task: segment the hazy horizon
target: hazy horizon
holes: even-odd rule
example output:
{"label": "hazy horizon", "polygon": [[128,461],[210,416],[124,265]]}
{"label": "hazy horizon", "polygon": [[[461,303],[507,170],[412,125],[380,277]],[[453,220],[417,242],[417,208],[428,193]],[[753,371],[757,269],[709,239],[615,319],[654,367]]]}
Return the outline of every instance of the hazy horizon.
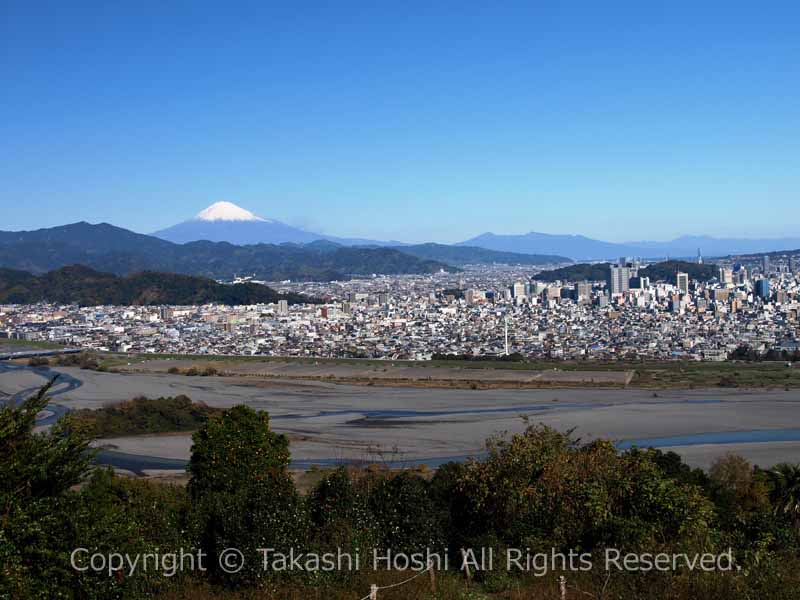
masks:
{"label": "hazy horizon", "polygon": [[[477,232],[463,239],[448,241],[432,239],[409,240],[393,238],[380,241],[395,241],[414,244],[421,243],[459,244],[484,234],[490,234],[502,236],[523,236],[532,233],[559,236],[576,236],[618,244],[630,244],[659,242],[668,243],[684,237],[709,237],[715,239],[740,239],[744,240],[763,239],[800,239],[800,236],[713,236],[703,233],[686,233],[667,238],[633,239],[623,239],[597,238],[574,231],[536,231],[532,230],[522,231],[486,231]],[[141,231],[127,226],[123,223],[111,222],[102,218],[92,219],[83,219],[47,226],[13,229],[0,229],[0,231],[27,231],[74,224],[83,221],[96,225],[104,223],[146,235],[154,235],[159,231]],[[333,233],[310,227],[306,231],[327,235],[349,238],[360,237],[378,239],[373,236],[351,236],[346,233]],[[290,220],[287,224],[301,229],[306,229],[299,219],[294,226]],[[194,219],[197,215],[193,215],[183,221]]]}

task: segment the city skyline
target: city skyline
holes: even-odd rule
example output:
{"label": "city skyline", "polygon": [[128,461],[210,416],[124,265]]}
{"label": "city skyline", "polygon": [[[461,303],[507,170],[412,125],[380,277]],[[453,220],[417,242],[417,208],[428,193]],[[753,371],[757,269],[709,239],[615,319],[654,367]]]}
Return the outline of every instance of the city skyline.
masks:
{"label": "city skyline", "polygon": [[146,234],[181,221],[217,200],[230,200],[262,216],[330,235],[454,243],[482,233],[576,233],[616,242],[704,234],[720,237],[783,237],[797,229],[792,214],[800,184],[800,120],[796,104],[797,80],[789,76],[800,54],[794,27],[800,8],[780,1],[766,11],[752,5],[674,3],[656,10],[627,2],[572,11],[551,5],[480,9],[446,4],[412,10],[355,3],[347,8],[318,6],[314,11],[268,4],[224,12],[209,4],[132,7],[52,6],[46,15],[22,2],[9,2],[0,9],[0,76],[6,92],[0,111],[0,202],[14,209],[4,216],[4,230],[32,229],[82,220],[108,221]]}

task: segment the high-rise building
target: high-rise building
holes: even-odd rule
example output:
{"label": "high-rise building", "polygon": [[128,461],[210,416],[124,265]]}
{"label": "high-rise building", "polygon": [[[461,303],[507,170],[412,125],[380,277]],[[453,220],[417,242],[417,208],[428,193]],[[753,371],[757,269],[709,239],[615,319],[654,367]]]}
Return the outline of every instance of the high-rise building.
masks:
{"label": "high-rise building", "polygon": [[591,294],[592,288],[590,283],[586,282],[576,283],[575,290],[575,301],[580,303],[581,302],[585,302],[591,300]]}
{"label": "high-rise building", "polygon": [[734,274],[733,270],[729,268],[721,267],[719,270],[719,278],[720,284],[725,285],[734,284]]}
{"label": "high-rise building", "polygon": [[629,267],[625,266],[611,265],[607,283],[610,295],[616,295],[621,294],[629,290],[630,280],[631,275]]}
{"label": "high-rise building", "polygon": [[517,298],[525,297],[526,293],[526,285],[523,283],[518,281],[513,285],[512,290],[512,297]]}
{"label": "high-rise building", "polygon": [[475,289],[466,289],[464,296],[465,300],[468,305],[472,305],[477,303],[486,299],[486,294],[482,291]]}
{"label": "high-rise building", "polygon": [[561,287],[555,286],[548,286],[543,290],[541,295],[543,300],[553,300],[561,298]]}
{"label": "high-rise building", "polygon": [[770,258],[768,254],[763,255],[762,264],[762,273],[766,275],[767,274],[771,273],[771,269]]}
{"label": "high-rise building", "polygon": [[754,287],[755,296],[762,299],[768,299],[770,296],[770,284],[769,280],[765,278],[757,280]]}
{"label": "high-rise building", "polygon": [[280,299],[278,302],[278,316],[286,316],[289,314],[288,305],[288,301],[284,299]]}
{"label": "high-rise building", "polygon": [[680,292],[684,294],[689,294],[689,277],[688,273],[678,272],[676,279],[676,284]]}
{"label": "high-rise building", "polygon": [[769,283],[769,279],[759,279],[755,284],[753,288],[755,292],[757,298],[764,300],[768,299],[770,295]]}
{"label": "high-rise building", "polygon": [[671,312],[676,313],[680,313],[683,311],[683,307],[681,303],[680,296],[677,294],[673,294],[670,299],[669,305]]}
{"label": "high-rise building", "polygon": [[700,248],[698,248],[697,253],[697,264],[701,264],[700,265],[704,264],[704,260]]}
{"label": "high-rise building", "polygon": [[544,282],[534,281],[528,286],[528,292],[529,296],[533,297],[534,296],[538,296],[547,286]]}
{"label": "high-rise building", "polygon": [[748,273],[746,269],[743,268],[737,271],[734,271],[734,284],[741,285],[748,281]]}

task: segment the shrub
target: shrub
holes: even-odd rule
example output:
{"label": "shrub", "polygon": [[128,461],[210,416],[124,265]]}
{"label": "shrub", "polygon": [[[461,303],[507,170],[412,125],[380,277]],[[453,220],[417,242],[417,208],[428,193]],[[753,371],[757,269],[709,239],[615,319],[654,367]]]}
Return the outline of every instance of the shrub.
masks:
{"label": "shrub", "polygon": [[644,449],[634,448],[628,451],[628,454],[632,456],[642,453],[659,467],[664,476],[682,483],[687,484],[697,485],[707,490],[710,483],[708,476],[702,469],[697,468],[693,468],[683,462],[682,457],[673,451],[669,451],[665,452],[661,450],[652,448]]}
{"label": "shrub", "polygon": [[378,525],[369,509],[367,499],[363,491],[354,486],[348,471],[344,468],[339,468],[321,480],[310,493],[307,502],[312,526],[315,533],[315,544],[324,550],[341,548],[345,551],[367,550],[373,547],[377,539]]}
{"label": "shrub", "polygon": [[611,443],[602,441],[581,445],[564,434],[544,426],[529,426],[524,433],[505,439],[493,439],[488,445],[489,454],[487,459],[468,463],[457,491],[462,495],[463,511],[459,514],[457,526],[477,538],[494,536],[503,543],[517,547],[560,548],[576,547],[591,548],[606,545],[635,548],[649,543],[654,546],[662,540],[688,541],[705,535],[712,515],[711,506],[696,486],[685,485],[665,476],[659,467],[644,453],[619,453]]}
{"label": "shrub", "polygon": [[201,403],[194,403],[185,394],[174,397],[162,397],[154,400],[141,396],[129,401],[95,410],[89,409],[78,410],[74,414],[75,421],[91,437],[110,437],[163,432],[196,431],[211,417],[222,413],[223,409],[213,408]]}
{"label": "shrub", "polygon": [[[109,469],[97,469],[75,499],[70,515],[70,524],[75,536],[71,546],[87,548],[89,554],[115,552],[131,556],[157,553],[161,554],[191,552],[194,545],[187,533],[188,513],[188,499],[185,489],[174,486],[118,477]],[[166,577],[161,570],[139,570],[132,575],[127,574],[123,577],[112,577],[105,573],[71,573],[78,597],[88,597],[100,599],[116,597],[126,598],[149,597],[177,586],[180,577]]]}
{"label": "shrub", "polygon": [[100,362],[98,358],[94,353],[88,352],[81,352],[79,353],[63,354],[56,357],[55,364],[59,366],[77,366],[82,369],[95,370],[100,367]]}
{"label": "shrub", "polygon": [[429,483],[418,475],[405,471],[395,475],[391,474],[372,476],[379,478],[371,482],[368,500],[369,507],[378,525],[378,546],[396,553],[410,553],[423,551],[429,548],[432,552],[445,546],[444,532],[434,504],[428,492]]}
{"label": "shrub", "polygon": [[760,504],[766,506],[768,502],[766,486],[760,481],[756,480],[753,468],[748,461],[739,455],[730,452],[714,461],[709,471],[709,478],[717,497],[723,497],[726,505],[737,505],[743,508],[749,508]]}
{"label": "shrub", "polygon": [[464,463],[450,462],[442,465],[436,470],[430,482],[429,493],[437,517],[452,554],[458,560],[458,550],[469,545],[457,520],[457,515],[463,514],[463,496],[458,493],[459,485],[466,468]]}
{"label": "shrub", "polygon": [[[208,554],[209,570],[215,579],[230,587],[253,585],[260,581],[302,574],[273,572],[262,568],[263,555],[259,549],[272,548],[275,552],[287,554],[293,549],[300,553],[308,546],[309,520],[304,504],[288,473],[273,470],[245,479],[238,479],[232,489],[208,491],[201,496],[193,495],[193,529],[203,551]],[[244,569],[237,573],[225,573],[219,566],[219,556],[225,548],[236,548],[242,552],[246,560]]]}

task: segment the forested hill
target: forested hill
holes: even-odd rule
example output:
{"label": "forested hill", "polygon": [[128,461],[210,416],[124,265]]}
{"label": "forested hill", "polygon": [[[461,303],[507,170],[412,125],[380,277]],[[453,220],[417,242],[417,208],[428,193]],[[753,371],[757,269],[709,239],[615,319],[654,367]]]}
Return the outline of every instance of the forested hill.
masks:
{"label": "forested hill", "polygon": [[719,276],[719,267],[714,264],[699,264],[691,262],[679,261],[664,261],[666,262],[655,263],[640,271],[640,275],[644,277],[648,277],[653,281],[662,281],[675,282],[677,273],[682,272],[687,273],[692,280],[707,281]]}
{"label": "forested hill", "polygon": [[[707,281],[719,275],[719,266],[712,264],[702,264],[680,261],[666,261],[652,264],[645,268],[639,270],[639,275],[649,278],[653,281],[664,281],[675,282],[677,273],[684,272],[689,274],[690,279],[702,281]],[[581,263],[557,269],[542,272],[534,276],[536,280],[547,282],[561,281],[568,282],[593,281],[606,281],[611,266],[607,263],[589,264]]]}
{"label": "forested hill", "polygon": [[534,279],[545,282],[553,282],[557,281],[570,282],[593,281],[606,281],[609,271],[609,263],[590,264],[584,263],[580,263],[557,269],[544,271],[537,274]]}
{"label": "forested hill", "polygon": [[195,305],[211,303],[234,305],[272,303],[284,298],[290,303],[314,303],[319,301],[296,294],[283,295],[266,286],[251,283],[231,285],[223,285],[205,278],[167,273],[143,272],[124,277],[96,271],[87,267],[75,265],[66,267],[37,276],[23,271],[0,269],[0,304],[27,304],[45,301],[86,306],[109,305]]}

